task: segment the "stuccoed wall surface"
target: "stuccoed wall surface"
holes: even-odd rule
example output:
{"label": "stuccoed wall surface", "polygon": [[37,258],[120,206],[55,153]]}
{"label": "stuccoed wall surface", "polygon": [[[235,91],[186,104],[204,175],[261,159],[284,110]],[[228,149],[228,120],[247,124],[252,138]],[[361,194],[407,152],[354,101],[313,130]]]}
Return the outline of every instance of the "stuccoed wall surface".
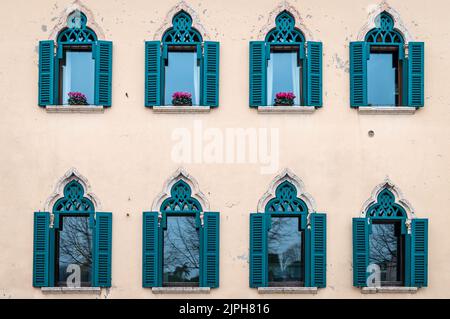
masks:
{"label": "stuccoed wall surface", "polygon": [[[450,98],[448,94],[448,75],[450,71],[450,36],[447,23],[450,6],[447,1],[393,0],[388,2],[397,11],[414,39],[425,42],[425,107],[412,115],[362,115],[349,107],[348,43],[356,39],[377,1],[369,0],[314,1],[310,0],[291,0],[316,40],[323,41],[323,108],[310,115],[298,114],[277,114],[263,115],[248,107],[248,62],[249,41],[257,39],[271,12],[280,3],[270,0],[189,1],[205,29],[221,44],[220,107],[208,114],[157,114],[144,106],[144,40],[152,40],[177,1],[117,0],[83,0],[108,40],[114,41],[113,83],[113,106],[102,114],[50,114],[37,106],[38,60],[38,41],[48,39],[62,13],[73,2],[68,0],[2,0],[0,8],[0,194],[0,298],[67,298],[71,295],[48,296],[32,286],[32,256],[33,212],[43,208],[57,181],[69,168],[74,167],[88,179],[104,210],[113,212],[112,289],[102,291],[102,298],[186,298],[182,295],[156,295],[141,286],[142,211],[150,209],[153,200],[161,190],[164,182],[180,165],[171,160],[173,130],[182,126],[192,130],[195,119],[200,119],[204,128],[278,128],[280,135],[280,170],[287,166],[303,180],[306,190],[314,197],[319,211],[327,212],[328,224],[327,287],[314,296],[302,295],[260,295],[248,286],[249,213],[255,211],[258,201],[276,174],[261,174],[259,164],[215,164],[195,163],[182,165],[197,179],[213,210],[221,212],[220,269],[221,286],[204,298],[436,298],[450,297],[450,232],[450,168]],[[417,217],[429,217],[429,286],[412,295],[362,295],[359,289],[352,287],[352,249],[351,218],[356,217],[374,187],[385,179],[386,174],[398,185],[415,209]],[[368,130],[374,130],[374,137],[368,137]]]}

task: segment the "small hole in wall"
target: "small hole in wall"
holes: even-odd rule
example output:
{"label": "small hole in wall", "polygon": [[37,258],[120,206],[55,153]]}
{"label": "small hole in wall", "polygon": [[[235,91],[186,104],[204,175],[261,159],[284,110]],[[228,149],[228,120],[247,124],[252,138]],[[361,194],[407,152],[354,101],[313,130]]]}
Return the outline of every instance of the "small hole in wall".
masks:
{"label": "small hole in wall", "polygon": [[373,130],[369,130],[368,132],[368,136],[370,137],[374,137],[375,134]]}
{"label": "small hole in wall", "polygon": [[126,213],[126,216],[129,217],[130,215],[130,213]]}

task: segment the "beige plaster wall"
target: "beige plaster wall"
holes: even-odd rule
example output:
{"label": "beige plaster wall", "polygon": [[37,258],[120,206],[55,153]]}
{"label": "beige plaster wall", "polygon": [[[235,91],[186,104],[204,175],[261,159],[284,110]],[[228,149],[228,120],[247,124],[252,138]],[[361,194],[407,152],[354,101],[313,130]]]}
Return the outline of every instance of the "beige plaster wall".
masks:
{"label": "beige plaster wall", "polygon": [[[102,114],[50,114],[37,106],[38,60],[38,41],[48,39],[62,12],[72,2],[68,0],[2,0],[0,8],[0,298],[50,298],[32,286],[32,259],[33,211],[41,210],[59,178],[71,167],[75,167],[88,179],[104,210],[113,212],[112,289],[102,292],[102,297],[119,298],[163,298],[141,287],[141,229],[142,211],[151,209],[151,204],[164,182],[180,165],[171,161],[172,131],[181,127],[192,128],[195,119],[200,119],[204,128],[278,128],[280,133],[280,168],[289,167],[304,181],[307,190],[315,199],[318,209],[328,213],[328,285],[315,296],[262,296],[248,286],[248,261],[249,213],[256,210],[256,204],[276,174],[261,174],[259,164],[189,164],[183,165],[198,181],[211,204],[211,210],[221,211],[220,287],[204,298],[262,298],[267,297],[310,298],[450,298],[450,213],[450,98],[448,94],[448,75],[450,71],[450,37],[447,13],[450,7],[447,1],[389,0],[415,39],[426,42],[425,95],[426,107],[411,115],[361,115],[349,107],[348,42],[354,40],[367,19],[370,9],[379,2],[372,0],[290,0],[315,38],[324,43],[323,75],[324,107],[311,115],[262,115],[248,107],[248,42],[256,39],[278,1],[269,0],[245,1],[194,0],[188,1],[210,36],[221,43],[220,107],[208,114],[157,114],[144,107],[144,40],[151,40],[177,1],[119,0],[84,0],[107,39],[114,41],[113,106]],[[387,175],[397,184],[414,207],[418,217],[429,217],[429,287],[422,289],[415,295],[381,295],[363,296],[352,284],[351,218],[357,216],[362,205],[376,185]],[[369,139],[368,130],[374,130],[375,136]]]}

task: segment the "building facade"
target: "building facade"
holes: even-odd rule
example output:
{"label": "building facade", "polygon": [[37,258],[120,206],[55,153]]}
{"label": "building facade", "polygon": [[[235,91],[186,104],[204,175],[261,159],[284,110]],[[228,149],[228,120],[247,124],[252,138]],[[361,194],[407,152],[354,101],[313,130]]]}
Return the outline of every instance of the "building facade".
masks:
{"label": "building facade", "polygon": [[[444,1],[436,0],[424,7],[423,1],[309,1],[167,1],[45,0],[35,1],[5,1],[1,3],[0,64],[0,145],[4,151],[0,156],[0,298],[184,298],[192,294],[206,298],[450,298],[448,215],[450,180],[450,100],[445,87],[450,45]],[[169,255],[188,246],[176,246],[188,235],[194,238],[186,261]],[[64,260],[74,246],[79,247],[75,271]],[[394,243],[377,249],[374,238],[387,234]],[[73,236],[67,233],[75,221],[84,227]],[[80,274],[71,281],[76,287],[66,289],[71,274]],[[368,282],[383,282],[375,287]],[[293,228],[295,235],[285,236]]]}

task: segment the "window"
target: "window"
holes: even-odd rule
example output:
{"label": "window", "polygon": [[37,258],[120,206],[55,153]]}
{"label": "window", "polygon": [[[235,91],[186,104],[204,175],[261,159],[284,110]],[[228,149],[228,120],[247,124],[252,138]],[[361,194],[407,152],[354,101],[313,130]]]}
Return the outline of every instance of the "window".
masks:
{"label": "window", "polygon": [[161,106],[204,106],[217,107],[219,99],[219,42],[204,41],[201,33],[192,26],[193,22],[191,16],[186,12],[182,10],[175,15],[172,21],[173,26],[164,32],[161,41],[146,41],[146,66],[145,103],[146,107]]}
{"label": "window", "polygon": [[[322,43],[310,41],[306,43],[304,34],[295,26],[295,19],[289,12],[284,11],[277,16],[275,22],[276,26],[266,36],[265,41],[250,41],[250,107],[269,106],[301,106],[309,106],[322,107]],[[277,99],[277,93],[289,93],[291,96]]]}
{"label": "window", "polygon": [[74,178],[64,186],[64,194],[54,203],[52,212],[53,220],[51,225],[50,212],[36,212],[34,219],[34,248],[33,281],[34,287],[111,287],[111,249],[112,213],[95,212],[94,203],[84,195],[85,190],[82,184]]}
{"label": "window", "polygon": [[193,195],[191,185],[181,179],[175,179],[171,188],[167,190],[163,200],[154,202],[160,203],[159,211],[149,212],[144,212],[143,247],[143,287],[204,287],[217,288],[219,284],[219,212],[205,212],[197,196]]}
{"label": "window", "polygon": [[[413,106],[418,107],[423,106],[423,74],[424,46],[422,42],[413,42],[405,43],[403,35],[394,27],[394,20],[391,15],[383,11],[375,20],[376,27],[366,34],[364,41],[350,43],[351,107],[368,106],[378,107],[383,106]],[[409,49],[408,55],[405,49],[406,45]]]}
{"label": "window", "polygon": [[392,183],[388,182],[378,186],[372,198],[364,208],[364,217],[353,218],[353,252],[354,286],[358,287],[375,286],[397,286],[420,287],[427,285],[427,234],[428,220],[415,218],[409,206],[400,204],[408,202],[399,197],[399,192]]}
{"label": "window", "polygon": [[264,203],[263,212],[250,214],[250,287],[261,287],[326,287],[326,214],[312,212],[306,202],[298,197],[298,191],[293,182],[283,177],[272,185],[278,185],[274,189],[274,196],[266,196],[266,200],[261,199]]}
{"label": "window", "polygon": [[39,106],[56,105],[88,105],[111,106],[112,57],[112,42],[98,40],[94,31],[87,26],[87,18],[82,12],[76,11],[69,15],[67,22],[67,27],[59,32],[56,44],[52,41],[41,41],[39,53]]}

